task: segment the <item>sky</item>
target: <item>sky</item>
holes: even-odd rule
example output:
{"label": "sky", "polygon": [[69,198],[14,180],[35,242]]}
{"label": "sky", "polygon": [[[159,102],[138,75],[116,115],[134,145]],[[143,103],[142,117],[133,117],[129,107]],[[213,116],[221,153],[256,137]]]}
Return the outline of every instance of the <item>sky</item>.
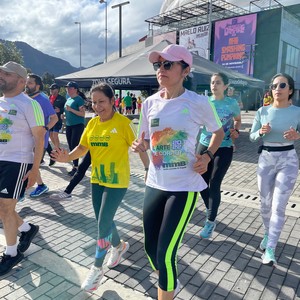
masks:
{"label": "sky", "polygon": [[[75,67],[79,67],[80,63],[79,46],[79,25],[74,24],[74,22],[81,22],[81,42],[82,66],[87,67],[104,60],[105,56],[105,4],[100,4],[98,0],[41,0],[37,1],[25,0],[1,0],[0,9],[0,39],[15,41],[22,41],[27,43],[33,47],[49,55],[63,59],[69,62]],[[123,47],[133,44],[148,33],[148,24],[145,20],[158,14],[163,0],[130,0],[130,4],[122,6],[122,43]],[[108,54],[119,50],[119,8],[112,9],[111,6],[121,3],[126,2],[121,0],[108,0],[107,11],[107,35]]]}
{"label": "sky", "polygon": [[[39,0],[38,2],[29,0],[1,0],[0,11],[0,39],[15,41],[22,41],[27,43],[33,47],[49,55],[63,59],[67,61],[72,65],[76,67],[80,66],[79,35],[79,25],[73,22],[81,22],[81,58],[83,67],[88,67],[105,60],[105,4],[100,4],[98,0]],[[148,24],[145,20],[159,14],[164,0],[130,0],[129,4],[122,6],[122,46],[125,47],[138,42],[139,39],[148,34]],[[107,33],[108,37],[107,41],[108,55],[119,50],[119,8],[111,9],[112,6],[127,1],[117,0],[107,0]],[[245,5],[248,10],[250,1],[238,0],[227,0],[227,1],[239,6]],[[283,5],[287,5],[299,3],[299,0],[279,0]],[[180,3],[188,0],[177,0]],[[269,1],[265,0],[267,4]]]}

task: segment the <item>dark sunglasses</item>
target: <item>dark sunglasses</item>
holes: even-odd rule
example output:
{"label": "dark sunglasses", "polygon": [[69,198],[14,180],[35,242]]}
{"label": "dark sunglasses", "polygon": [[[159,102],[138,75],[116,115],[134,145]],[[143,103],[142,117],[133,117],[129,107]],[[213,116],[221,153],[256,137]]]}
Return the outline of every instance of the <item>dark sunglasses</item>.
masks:
{"label": "dark sunglasses", "polygon": [[153,67],[156,72],[162,65],[165,70],[170,70],[172,67],[174,63],[175,62],[169,61],[166,61],[162,62],[157,62],[153,63]]}
{"label": "dark sunglasses", "polygon": [[279,85],[280,90],[281,89],[287,88],[285,87],[289,84],[285,83],[278,83],[280,84],[277,83],[275,84],[271,84],[270,87],[271,90],[276,90]]}

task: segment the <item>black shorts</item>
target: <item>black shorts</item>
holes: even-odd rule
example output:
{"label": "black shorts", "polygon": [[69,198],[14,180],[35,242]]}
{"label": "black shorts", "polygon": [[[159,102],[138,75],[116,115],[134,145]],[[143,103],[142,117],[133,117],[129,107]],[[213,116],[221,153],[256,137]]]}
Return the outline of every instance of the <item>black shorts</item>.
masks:
{"label": "black shorts", "polygon": [[32,168],[32,164],[23,163],[19,163],[6,161],[0,161],[0,198],[8,198],[17,199],[24,194],[27,183],[27,181],[22,181],[27,172]]}

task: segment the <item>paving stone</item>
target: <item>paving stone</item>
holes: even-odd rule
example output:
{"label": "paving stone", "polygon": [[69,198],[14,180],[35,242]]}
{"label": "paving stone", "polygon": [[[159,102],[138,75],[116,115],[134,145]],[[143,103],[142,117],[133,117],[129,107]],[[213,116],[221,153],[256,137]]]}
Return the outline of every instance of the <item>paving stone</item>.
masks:
{"label": "paving stone", "polygon": [[247,291],[250,285],[251,281],[244,278],[240,277],[235,284],[233,288],[233,290],[237,292],[242,294],[246,294]]}
{"label": "paving stone", "polygon": [[282,286],[282,287],[278,296],[278,299],[295,299],[296,294],[296,290],[291,287],[286,286]]}
{"label": "paving stone", "polygon": [[196,293],[198,289],[198,287],[190,284],[186,284],[183,289],[179,293],[177,298],[183,300],[193,299],[193,297]]}
{"label": "paving stone", "polygon": [[250,285],[251,288],[262,292],[266,286],[268,281],[268,278],[262,277],[257,275],[253,280]]}
{"label": "paving stone", "polygon": [[206,281],[201,285],[201,286],[199,290],[197,291],[195,295],[200,297],[204,299],[209,299],[216,287],[216,284],[212,282]]}
{"label": "paving stone", "polygon": [[[65,299],[62,295],[65,294],[65,291],[72,287],[72,283],[66,281],[62,281],[62,282],[54,287],[49,291],[46,293],[45,294],[52,299]],[[68,298],[66,299],[71,299],[72,298]],[[68,295],[72,296],[71,294]]]}
{"label": "paving stone", "polygon": [[262,295],[262,299],[266,300],[269,299],[277,299],[279,292],[280,292],[279,289],[271,288],[273,287],[269,287],[263,291]]}
{"label": "paving stone", "polygon": [[233,269],[231,269],[226,273],[225,278],[230,281],[235,282],[236,282],[239,277],[240,277],[241,273],[241,271],[231,268]]}
{"label": "paving stone", "polygon": [[53,288],[53,287],[51,284],[47,283],[42,283],[41,285],[37,285],[35,289],[33,289],[30,293],[30,297],[32,297],[32,299],[36,299],[41,296],[45,294]]}
{"label": "paving stone", "polygon": [[216,294],[223,295],[221,296],[227,297],[230,293],[234,285],[234,282],[229,281],[223,278],[219,283],[217,287],[214,292]]}
{"label": "paving stone", "polygon": [[250,288],[250,290],[249,288],[244,298],[246,300],[253,300],[260,299],[261,295],[261,292]]}

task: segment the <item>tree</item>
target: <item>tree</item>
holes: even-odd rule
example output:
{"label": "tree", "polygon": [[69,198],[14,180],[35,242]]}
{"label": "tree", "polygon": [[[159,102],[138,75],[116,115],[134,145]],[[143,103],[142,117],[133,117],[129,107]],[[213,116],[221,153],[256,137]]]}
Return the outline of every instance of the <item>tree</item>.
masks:
{"label": "tree", "polygon": [[45,72],[42,77],[43,83],[49,85],[49,86],[55,82],[55,77],[54,75],[47,72]]}
{"label": "tree", "polygon": [[148,91],[146,90],[141,90],[141,95],[143,98],[147,98],[148,96]]}
{"label": "tree", "polygon": [[24,65],[24,62],[23,57],[21,52],[16,46],[14,42],[8,41],[1,41],[0,44],[0,65],[2,65],[10,61],[13,61],[22,65]]}

